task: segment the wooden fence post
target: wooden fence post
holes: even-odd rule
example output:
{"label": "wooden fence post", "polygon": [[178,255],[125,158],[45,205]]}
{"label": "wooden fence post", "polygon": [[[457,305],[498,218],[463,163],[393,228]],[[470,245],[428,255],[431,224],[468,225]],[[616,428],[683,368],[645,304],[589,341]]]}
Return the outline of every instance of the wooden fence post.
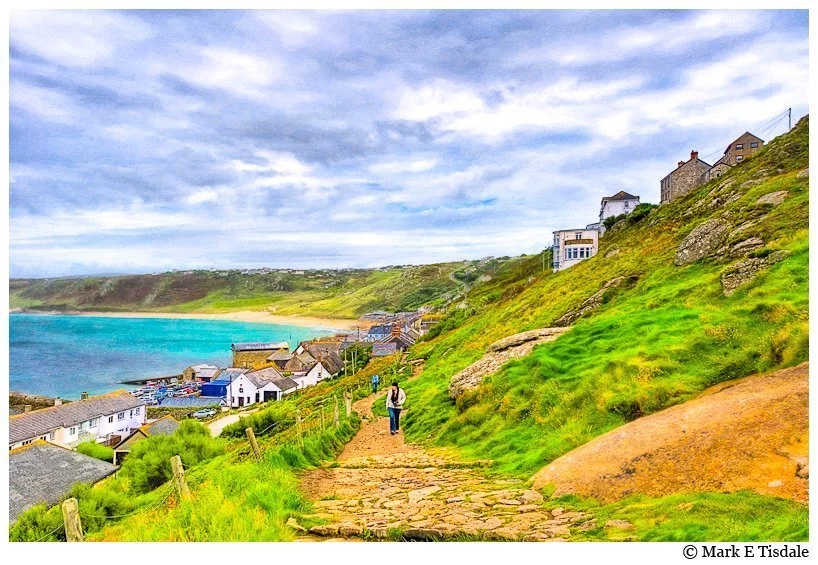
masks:
{"label": "wooden fence post", "polygon": [[246,430],[246,434],[249,440],[252,449],[257,459],[261,459],[261,453],[252,427],[248,427]]}
{"label": "wooden fence post", "polygon": [[76,498],[69,498],[63,502],[62,509],[66,539],[69,542],[79,542],[83,541],[83,532],[78,507],[78,502]]}
{"label": "wooden fence post", "polygon": [[337,396],[334,396],[334,422],[337,429],[340,425],[339,418],[339,407],[338,400]]}
{"label": "wooden fence post", "polygon": [[352,408],[352,394],[348,392],[346,392],[344,396],[345,396],[345,405],[346,417],[349,418],[351,414]]}
{"label": "wooden fence post", "polygon": [[321,427],[323,429],[325,429],[325,408],[323,404],[322,403],[320,407]]}
{"label": "wooden fence post", "polygon": [[300,410],[296,410],[296,429],[299,445],[303,446],[302,423],[301,414]]}
{"label": "wooden fence post", "polygon": [[179,455],[173,455],[170,460],[177,491],[181,500],[191,500],[191,494],[188,486],[185,480],[184,469]]}

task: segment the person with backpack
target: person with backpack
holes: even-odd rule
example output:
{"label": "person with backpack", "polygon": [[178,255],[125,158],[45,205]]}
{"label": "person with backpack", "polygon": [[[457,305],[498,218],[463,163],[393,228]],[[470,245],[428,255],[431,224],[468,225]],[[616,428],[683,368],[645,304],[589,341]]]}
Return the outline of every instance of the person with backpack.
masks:
{"label": "person with backpack", "polygon": [[399,430],[399,420],[401,411],[406,398],[405,392],[401,389],[396,381],[392,383],[391,388],[386,396],[386,405],[389,413],[390,425],[390,434],[395,435]]}
{"label": "person with backpack", "polygon": [[379,387],[380,381],[379,375],[375,374],[374,374],[371,379],[372,392],[375,393],[377,392]]}

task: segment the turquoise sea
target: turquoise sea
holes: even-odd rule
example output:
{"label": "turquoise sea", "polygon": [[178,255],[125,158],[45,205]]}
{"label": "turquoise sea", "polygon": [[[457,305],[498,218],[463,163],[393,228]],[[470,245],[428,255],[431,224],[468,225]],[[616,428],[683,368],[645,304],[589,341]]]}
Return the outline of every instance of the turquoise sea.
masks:
{"label": "turquoise sea", "polygon": [[124,387],[118,381],[140,378],[178,374],[188,366],[198,363],[212,363],[222,367],[229,366],[231,359],[230,344],[236,342],[267,341],[288,341],[293,348],[299,341],[333,333],[328,330],[295,326],[213,320],[150,318],[128,318],[10,313],[10,391],[76,399],[84,390],[95,395]]}

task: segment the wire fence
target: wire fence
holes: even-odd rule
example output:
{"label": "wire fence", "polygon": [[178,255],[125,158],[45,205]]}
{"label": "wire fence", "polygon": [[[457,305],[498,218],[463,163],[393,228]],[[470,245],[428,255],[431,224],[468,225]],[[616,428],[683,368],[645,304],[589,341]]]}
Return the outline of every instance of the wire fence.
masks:
{"label": "wire fence", "polygon": [[87,513],[80,510],[79,512],[80,516],[87,518],[104,519],[121,519],[138,513],[156,508],[166,503],[174,491],[175,489],[172,482],[168,482],[165,487],[165,489],[159,496],[158,500],[155,501],[144,506],[141,506],[128,513],[117,515],[96,515]]}

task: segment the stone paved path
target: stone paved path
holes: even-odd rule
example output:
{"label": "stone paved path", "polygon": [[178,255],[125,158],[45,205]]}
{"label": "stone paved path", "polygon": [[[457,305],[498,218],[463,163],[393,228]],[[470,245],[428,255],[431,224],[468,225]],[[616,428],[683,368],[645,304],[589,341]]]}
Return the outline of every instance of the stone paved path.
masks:
{"label": "stone paved path", "polygon": [[[349,443],[333,465],[308,472],[302,479],[302,488],[313,501],[318,512],[314,517],[326,520],[328,524],[311,527],[304,537],[330,539],[384,539],[395,531],[401,531],[405,539],[417,540],[476,539],[511,541],[566,541],[575,529],[589,529],[595,525],[592,515],[558,509],[547,511],[542,507],[543,497],[520,481],[485,477],[485,462],[464,463],[441,454],[429,452],[405,442],[402,433],[391,437],[388,431],[388,419],[373,416],[371,408],[375,401],[384,402],[382,395],[372,396],[355,403],[354,408],[363,418],[361,430]],[[405,416],[411,417],[410,407]]]}

